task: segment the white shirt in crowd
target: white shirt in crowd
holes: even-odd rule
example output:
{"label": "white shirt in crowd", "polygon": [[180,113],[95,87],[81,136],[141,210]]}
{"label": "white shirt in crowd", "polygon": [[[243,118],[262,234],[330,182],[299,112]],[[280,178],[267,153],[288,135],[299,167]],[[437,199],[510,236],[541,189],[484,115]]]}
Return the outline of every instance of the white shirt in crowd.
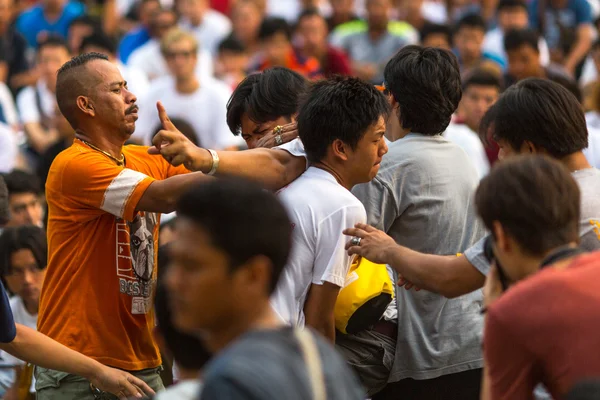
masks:
{"label": "white shirt in crowd", "polygon": [[57,106],[55,94],[50,91],[47,87],[45,81],[39,79],[35,86],[29,86],[23,89],[17,96],[17,105],[22,124],[33,123],[39,123],[43,119],[38,108],[37,96],[39,96],[43,116],[50,118],[54,118]]}
{"label": "white shirt in crowd", "polygon": [[338,183],[334,176],[324,170],[310,166],[307,171],[289,185],[278,192],[278,196],[288,211],[292,224],[292,249],[290,258],[282,273],[277,287],[271,299],[271,303],[275,311],[283,321],[291,325],[301,327],[305,326],[304,306],[308,292],[312,284],[321,285],[328,282],[340,287],[344,286],[351,262],[351,258],[344,249],[346,238],[342,233],[343,229],[353,226],[357,223],[366,223],[366,211],[361,202],[349,191]]}
{"label": "white shirt in crowd", "polygon": [[244,143],[241,137],[233,135],[226,124],[226,105],[231,94],[231,89],[224,84],[212,78],[200,80],[200,87],[192,94],[182,94],[177,91],[173,77],[166,77],[153,82],[152,86],[145,96],[139,100],[139,118],[136,124],[136,129],[131,138],[140,140],[145,144],[150,144],[152,137],[156,130],[161,125],[156,108],[156,103],[160,100],[171,119],[180,118],[189,123],[194,130],[200,146],[218,150],[233,146],[240,146]]}
{"label": "white shirt in crowd", "polygon": [[232,27],[231,21],[224,15],[215,10],[209,9],[204,15],[201,24],[197,26],[192,26],[190,22],[185,20],[185,19],[180,22],[180,26],[184,29],[188,30],[193,33],[200,46],[208,51],[212,54],[215,54],[221,41],[231,33]]}
{"label": "white shirt in crowd", "polygon": [[[34,330],[37,330],[37,314],[31,315],[26,309],[22,300],[19,296],[15,296],[10,299],[10,304],[14,319],[14,322],[28,327]],[[2,359],[3,359],[5,364],[10,365],[23,365],[26,363],[5,352],[0,351]],[[30,389],[30,393],[35,393],[35,378],[32,378],[32,383]]]}
{"label": "white shirt in crowd", "polygon": [[[504,31],[498,27],[498,28],[493,29],[486,33],[482,47],[483,51],[491,53],[503,59],[507,66],[508,64],[507,55],[504,46]],[[543,66],[548,66],[550,63],[550,55],[547,43],[544,38],[539,38],[538,47],[540,51],[540,61]]]}
{"label": "white shirt in crowd", "polygon": [[10,126],[0,122],[0,173],[7,173],[13,170],[16,165],[19,152],[17,133],[12,130]]}
{"label": "white shirt in crowd", "polygon": [[194,400],[199,398],[199,394],[201,390],[201,383],[197,380],[186,380],[175,384],[156,394],[155,399],[158,400]]}
{"label": "white shirt in crowd", "polygon": [[[160,49],[160,43],[157,39],[152,39],[134,51],[130,56],[127,63],[127,67],[132,67],[144,72],[147,78],[151,81],[157,78],[161,78],[170,74],[166,61],[163,56]],[[196,70],[196,75],[200,78],[212,77],[214,72],[213,59],[210,52],[199,47]]]}
{"label": "white shirt in crowd", "polygon": [[449,125],[444,134],[444,137],[453,142],[463,149],[467,154],[475,167],[475,168],[480,179],[489,173],[490,165],[483,145],[478,135],[465,124],[458,124],[453,122]]}
{"label": "white shirt in crowd", "polygon": [[16,107],[11,93],[9,89],[4,82],[0,82],[0,106],[4,115],[6,125],[14,126],[19,123],[19,119]]}
{"label": "white shirt in crowd", "polygon": [[135,67],[127,66],[121,62],[117,60],[116,64],[124,79],[127,83],[129,91],[133,93],[138,99],[144,96],[150,87],[150,83],[148,79],[146,74],[141,70]]}
{"label": "white shirt in crowd", "polygon": [[600,169],[600,129],[591,127],[588,126],[588,146],[583,152],[591,166]]}

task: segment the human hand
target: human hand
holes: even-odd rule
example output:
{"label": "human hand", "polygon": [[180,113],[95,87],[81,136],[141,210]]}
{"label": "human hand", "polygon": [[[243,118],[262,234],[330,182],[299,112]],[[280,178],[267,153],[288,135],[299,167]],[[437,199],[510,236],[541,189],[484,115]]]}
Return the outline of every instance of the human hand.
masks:
{"label": "human hand", "polygon": [[93,386],[102,391],[111,393],[115,395],[121,400],[126,400],[131,397],[142,398],[156,394],[144,381],[126,372],[108,367],[102,365],[90,380]]}
{"label": "human hand", "polygon": [[405,290],[409,290],[413,288],[414,288],[415,291],[420,291],[421,289],[413,284],[413,283],[405,278],[401,275],[399,275],[398,278],[397,285],[400,287],[404,287]]}
{"label": "human hand", "polygon": [[[282,144],[287,143],[298,137],[298,133],[296,121],[291,123],[281,126],[281,130],[278,132],[274,129],[257,140],[256,147],[261,148],[272,148],[278,146]],[[277,144],[276,139],[277,136],[280,136],[281,143]]]}
{"label": "human hand", "polygon": [[484,302],[484,307],[487,308],[501,296],[503,292],[502,284],[501,283],[500,278],[497,267],[495,262],[493,262],[486,278],[485,283],[483,288]]}
{"label": "human hand", "polygon": [[354,244],[351,239],[345,247],[349,255],[358,255],[367,259],[372,262],[380,264],[388,264],[389,262],[387,251],[397,245],[395,241],[385,233],[369,225],[358,223],[355,227],[344,230],[343,233],[348,236],[360,238],[359,245]]}
{"label": "human hand", "polygon": [[212,166],[212,155],[206,150],[196,146],[176,128],[169,118],[164,107],[160,101],[157,104],[158,115],[163,128],[153,137],[152,142],[154,147],[149,148],[148,153],[154,155],[161,155],[168,162],[174,166],[184,165],[189,171],[197,171],[208,172]]}

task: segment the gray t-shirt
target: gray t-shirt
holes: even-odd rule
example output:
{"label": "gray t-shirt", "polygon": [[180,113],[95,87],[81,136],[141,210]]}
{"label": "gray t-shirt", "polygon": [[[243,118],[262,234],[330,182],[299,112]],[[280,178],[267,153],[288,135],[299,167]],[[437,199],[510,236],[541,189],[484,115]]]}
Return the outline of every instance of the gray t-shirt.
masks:
{"label": "gray t-shirt", "polygon": [[[424,253],[443,255],[454,255],[470,247],[484,235],[483,224],[477,219],[473,205],[473,194],[479,182],[478,176],[466,153],[458,146],[441,136],[426,136],[412,133],[389,145],[389,151],[383,158],[379,173],[372,182],[354,187],[353,192],[366,206],[368,223],[388,233],[399,244]],[[481,289],[452,300],[431,292],[397,290],[398,326],[399,330],[395,360],[389,381],[393,382],[407,378],[430,379],[445,375],[482,367],[481,339],[482,335],[482,294]]]}
{"label": "gray t-shirt", "polygon": [[[595,251],[600,250],[600,170],[593,168],[588,168],[571,173],[578,184],[581,192],[581,219],[580,228],[581,248],[587,251]],[[486,275],[489,271],[490,265],[484,255],[484,245],[485,237],[464,253],[469,262],[483,274]]]}
{"label": "gray t-shirt", "polygon": [[[299,343],[292,327],[283,329],[255,331],[246,334],[223,352],[207,366],[200,400],[305,400],[313,398],[308,372]],[[365,400],[365,394],[355,374],[333,347],[318,335],[313,333],[320,353],[328,400]]]}

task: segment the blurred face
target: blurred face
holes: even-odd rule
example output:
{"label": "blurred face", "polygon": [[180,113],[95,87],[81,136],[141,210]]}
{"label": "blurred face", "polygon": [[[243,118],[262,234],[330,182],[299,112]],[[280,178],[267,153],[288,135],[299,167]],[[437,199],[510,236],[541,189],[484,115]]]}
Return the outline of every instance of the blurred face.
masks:
{"label": "blurred face", "polygon": [[188,79],[194,75],[197,61],[197,50],[193,43],[186,39],[175,42],[170,45],[167,52],[164,55],[171,73],[178,79]]}
{"label": "blurred face", "polygon": [[368,0],[366,4],[367,18],[369,25],[373,29],[377,29],[382,30],[386,28],[388,23],[391,9],[391,0]]}
{"label": "blurred face", "polygon": [[58,69],[65,63],[70,60],[71,56],[67,50],[61,46],[45,46],[38,52],[38,66],[41,78],[46,82],[48,87],[51,91],[55,91],[57,73]]}
{"label": "blurred face", "polygon": [[262,123],[257,123],[253,121],[244,113],[241,119],[241,135],[250,150],[257,147],[257,141],[266,134],[272,132],[275,127],[279,125],[282,126],[287,124],[293,122],[293,118],[282,116],[275,120]]}
{"label": "blurred face", "polygon": [[173,12],[167,11],[161,11],[153,17],[152,22],[152,26],[151,30],[154,37],[160,39],[176,24],[176,18]]}
{"label": "blurred face", "polygon": [[95,84],[90,97],[79,96],[78,101],[78,105],[81,110],[89,116],[93,118],[111,134],[117,134],[122,138],[126,139],[135,131],[135,123],[138,117],[138,108],[136,104],[137,99],[134,94],[127,89],[127,85],[120,72],[117,66],[108,61],[102,60],[96,60],[87,64],[86,67],[89,73],[93,74]]}
{"label": "blurred face", "polygon": [[512,50],[507,52],[509,66],[508,67],[508,72],[519,81],[526,78],[539,76],[541,68],[540,56],[538,51],[527,45],[524,45],[515,50]]}
{"label": "blurred face", "polygon": [[12,18],[13,10],[13,1],[11,0],[0,0],[0,28],[8,26]]}
{"label": "blurred face", "polygon": [[209,234],[197,225],[184,217],[179,217],[174,241],[170,244],[172,261],[166,275],[165,280],[169,293],[169,298],[175,326],[185,332],[218,331],[232,323],[232,318],[236,318],[243,303],[249,301],[249,297],[243,298],[247,293],[246,283],[243,278],[243,267],[231,273],[228,258],[223,251],[213,246]]}
{"label": "blurred face", "polygon": [[403,15],[408,15],[413,16],[421,14],[421,9],[423,4],[423,0],[401,0],[399,3],[399,9]]}
{"label": "blurred face", "polygon": [[37,307],[39,304],[39,299],[42,285],[45,275],[45,270],[40,270],[33,254],[30,249],[19,249],[11,255],[11,268],[5,276],[6,283],[10,291],[22,298],[26,305],[33,305]]}
{"label": "blurred face", "polygon": [[502,30],[505,31],[512,29],[523,29],[527,27],[529,22],[528,19],[528,14],[526,9],[521,7],[516,7],[512,8],[503,9],[498,15],[498,22]]}
{"label": "blurred face", "polygon": [[43,7],[47,10],[52,11],[56,11],[61,10],[64,4],[65,4],[65,0],[43,0],[42,3]]}
{"label": "blurred face", "polygon": [[11,226],[34,225],[39,227],[43,227],[43,208],[39,196],[34,193],[14,193],[9,196],[10,217],[11,217],[9,224]]}
{"label": "blurred face", "polygon": [[451,50],[451,45],[448,38],[445,34],[439,33],[433,33],[424,38],[422,45],[424,47],[433,47],[447,50]]}
{"label": "blurred face", "polygon": [[93,27],[88,25],[82,24],[78,24],[70,26],[68,34],[68,44],[70,49],[73,54],[77,54],[79,51],[82,42],[85,37],[90,36],[93,32]]}
{"label": "blurred face", "polygon": [[255,40],[257,38],[260,25],[262,21],[262,14],[258,6],[251,2],[243,1],[233,7],[231,16],[233,28],[233,31],[238,38],[246,42]]}
{"label": "blurred face", "polygon": [[149,27],[151,23],[152,16],[157,13],[160,9],[160,3],[157,1],[151,1],[146,3],[141,4],[139,12],[139,17],[140,21],[144,26]]}
{"label": "blurred face", "polygon": [[179,0],[177,4],[178,4],[178,8],[181,15],[189,19],[193,25],[197,25],[202,22],[202,18],[207,9],[208,9],[209,5],[207,0]]}
{"label": "blurred face", "polygon": [[481,57],[482,48],[485,32],[478,28],[463,26],[457,33],[455,36],[455,45],[459,52],[461,60],[470,61],[479,60]]}
{"label": "blurred face", "polygon": [[224,50],[219,53],[218,60],[219,68],[219,73],[222,75],[243,74],[249,62],[249,56],[245,53],[240,53]]}
{"label": "blurred face", "polygon": [[461,110],[468,126],[473,127],[479,127],[481,120],[489,108],[494,104],[498,97],[499,93],[498,87],[490,86],[470,85],[465,91],[461,100],[462,104]]}
{"label": "blurred face", "polygon": [[352,184],[356,184],[368,182],[376,176],[383,156],[387,153],[388,148],[385,142],[384,137],[386,126],[384,117],[382,115],[377,122],[367,129],[366,133],[359,141],[357,146],[354,150],[350,150],[348,154],[347,167],[352,177]]}
{"label": "blurred face", "polygon": [[284,66],[287,56],[291,50],[291,44],[287,36],[283,32],[279,32],[271,37],[264,40],[262,44],[263,49],[268,60],[275,66]]}
{"label": "blurred face", "polygon": [[303,50],[310,55],[316,55],[318,51],[326,48],[327,42],[328,28],[325,20],[319,16],[311,16],[302,19],[299,23],[298,32],[302,40]]}
{"label": "blurred face", "polygon": [[354,0],[330,0],[330,3],[334,14],[345,15],[351,14],[355,12],[354,11],[355,7]]}

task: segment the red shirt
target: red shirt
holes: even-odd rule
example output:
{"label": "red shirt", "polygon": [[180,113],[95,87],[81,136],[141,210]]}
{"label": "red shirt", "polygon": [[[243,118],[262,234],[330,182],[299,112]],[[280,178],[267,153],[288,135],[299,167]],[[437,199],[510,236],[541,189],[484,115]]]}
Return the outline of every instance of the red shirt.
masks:
{"label": "red shirt", "polygon": [[489,373],[492,399],[533,399],[533,390],[538,383],[543,383],[555,399],[564,397],[574,385],[587,378],[600,376],[600,251],[576,258],[568,268],[560,270],[548,268],[517,284],[489,307],[486,318],[484,342],[484,353]]}
{"label": "red shirt", "polygon": [[351,75],[351,69],[349,61],[347,56],[342,50],[329,46],[326,57],[325,65],[323,65],[323,74],[327,77],[338,74],[341,75]]}

